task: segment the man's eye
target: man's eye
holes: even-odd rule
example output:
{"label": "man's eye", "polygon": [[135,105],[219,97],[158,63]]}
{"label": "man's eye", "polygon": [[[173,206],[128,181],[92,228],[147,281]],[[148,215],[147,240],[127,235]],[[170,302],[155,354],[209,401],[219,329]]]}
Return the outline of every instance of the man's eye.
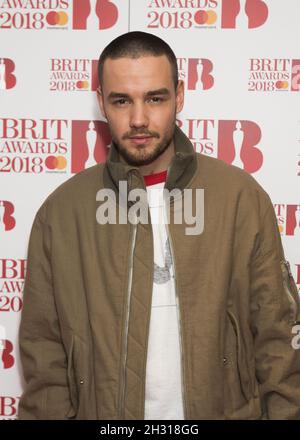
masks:
{"label": "man's eye", "polygon": [[126,99],[120,99],[116,101],[114,101],[114,104],[120,104],[121,105],[126,102]]}
{"label": "man's eye", "polygon": [[157,97],[153,97],[149,99],[156,100],[153,102],[161,102],[162,100],[162,98]]}

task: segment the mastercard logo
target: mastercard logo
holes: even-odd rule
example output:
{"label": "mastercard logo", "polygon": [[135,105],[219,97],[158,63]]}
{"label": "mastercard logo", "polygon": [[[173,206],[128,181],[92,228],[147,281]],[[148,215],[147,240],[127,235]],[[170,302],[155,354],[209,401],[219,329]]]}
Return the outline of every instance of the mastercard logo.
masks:
{"label": "mastercard logo", "polygon": [[88,81],[77,81],[76,86],[79,89],[88,89],[90,85]]}
{"label": "mastercard logo", "polygon": [[64,11],[59,12],[51,11],[46,16],[46,20],[49,25],[54,26],[63,26],[67,24],[68,22],[68,17],[67,13],[63,12]]}
{"label": "mastercard logo", "polygon": [[45,164],[47,168],[51,170],[55,170],[56,169],[61,170],[66,168],[67,162],[66,158],[62,156],[48,156],[45,161]]}
{"label": "mastercard logo", "polygon": [[287,89],[289,85],[288,81],[277,81],[276,84],[276,88],[279,89]]}
{"label": "mastercard logo", "polygon": [[195,22],[200,25],[211,25],[215,23],[217,19],[217,15],[215,11],[211,10],[197,10],[199,11],[195,12],[194,17]]}

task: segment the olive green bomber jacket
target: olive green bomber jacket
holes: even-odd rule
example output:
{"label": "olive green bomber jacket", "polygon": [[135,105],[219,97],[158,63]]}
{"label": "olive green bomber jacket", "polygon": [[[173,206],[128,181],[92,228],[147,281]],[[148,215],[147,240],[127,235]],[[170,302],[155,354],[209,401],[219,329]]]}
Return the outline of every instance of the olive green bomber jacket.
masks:
{"label": "olive green bomber jacket", "polygon": [[[153,277],[153,238],[151,224],[99,224],[95,218],[99,203],[96,196],[99,189],[110,187],[118,197],[118,183],[122,180],[128,181],[128,189],[145,188],[139,169],[121,162],[113,142],[107,161],[76,174],[50,194],[37,212],[30,235],[23,307],[19,334],[21,359],[26,385],[19,404],[19,419],[144,419],[145,379]],[[168,230],[171,241],[179,306],[184,410],[186,419],[300,419],[300,351],[292,347],[293,327],[300,319],[299,295],[285,258],[272,203],[268,195],[252,176],[236,167],[195,152],[191,143],[177,125],[174,133],[175,155],[168,169],[166,189],[204,188],[204,229],[200,235],[186,235],[185,224],[172,223],[172,202]]]}

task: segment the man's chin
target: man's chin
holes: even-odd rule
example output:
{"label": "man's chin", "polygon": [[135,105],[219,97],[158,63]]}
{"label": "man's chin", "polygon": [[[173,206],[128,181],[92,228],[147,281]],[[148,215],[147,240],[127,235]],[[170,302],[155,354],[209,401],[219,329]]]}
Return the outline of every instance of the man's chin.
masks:
{"label": "man's chin", "polygon": [[[166,151],[170,144],[173,138],[166,140],[162,141],[164,146],[162,149],[162,145],[158,143],[154,146],[147,146],[139,145],[133,146],[130,150],[125,146],[120,146],[119,142],[115,142],[120,155],[127,164],[134,166],[143,166],[148,165],[155,161],[158,158]],[[133,153],[130,152],[133,151]]]}
{"label": "man's chin", "polygon": [[[131,165],[136,166],[140,166],[147,165],[153,162],[160,154],[159,154],[151,149],[141,146],[138,145],[129,150],[131,150],[131,151],[118,148],[119,153],[126,162]],[[132,150],[136,150],[133,153]]]}
{"label": "man's chin", "polygon": [[127,155],[125,156],[122,154],[123,159],[130,165],[135,166],[142,166],[151,164],[156,158],[151,156],[147,157],[139,158],[135,156],[129,156]]}

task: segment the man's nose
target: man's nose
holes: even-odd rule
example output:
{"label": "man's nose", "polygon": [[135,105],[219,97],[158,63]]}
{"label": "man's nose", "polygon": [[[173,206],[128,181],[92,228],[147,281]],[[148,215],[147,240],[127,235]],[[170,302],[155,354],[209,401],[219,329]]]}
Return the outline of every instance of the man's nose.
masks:
{"label": "man's nose", "polygon": [[148,126],[148,115],[144,103],[134,103],[131,108],[130,119],[130,126],[133,127]]}

